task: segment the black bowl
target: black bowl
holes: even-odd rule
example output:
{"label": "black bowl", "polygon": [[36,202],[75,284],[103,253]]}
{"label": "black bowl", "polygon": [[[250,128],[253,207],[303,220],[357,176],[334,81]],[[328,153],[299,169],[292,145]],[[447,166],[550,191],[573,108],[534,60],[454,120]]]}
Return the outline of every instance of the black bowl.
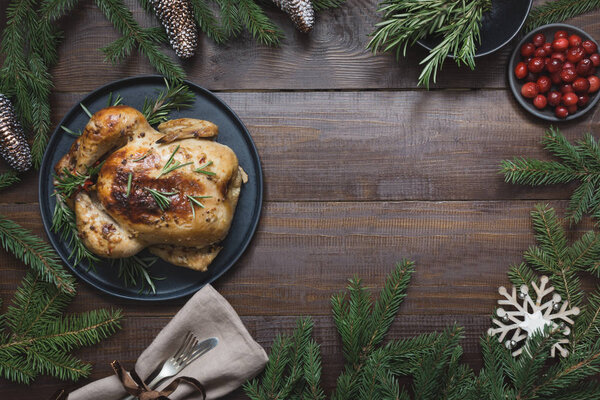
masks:
{"label": "black bowl", "polygon": [[579,35],[584,40],[591,40],[598,45],[598,43],[588,34],[584,31],[572,25],[556,23],[542,26],[534,30],[525,36],[518,44],[513,51],[508,66],[508,77],[510,87],[517,101],[528,111],[532,114],[540,118],[550,121],[556,122],[572,120],[582,116],[593,108],[600,98],[600,91],[593,94],[590,98],[588,105],[584,108],[579,110],[574,114],[562,119],[555,116],[553,108],[549,106],[542,110],[536,109],[531,100],[526,98],[521,95],[521,87],[525,82],[525,80],[520,80],[515,77],[514,72],[517,63],[521,61],[520,49],[523,44],[530,42],[535,34],[542,33],[546,36],[548,42],[554,37],[554,33],[559,30],[565,30],[570,34],[574,33]]}
{"label": "black bowl", "polygon": [[[490,10],[482,16],[481,35],[481,42],[477,47],[475,57],[481,57],[492,53],[503,47],[516,36],[523,26],[529,13],[533,0],[492,0],[492,5]],[[428,37],[417,42],[428,50],[431,50],[440,43],[441,38],[437,37]],[[453,54],[448,57],[454,58]]]}

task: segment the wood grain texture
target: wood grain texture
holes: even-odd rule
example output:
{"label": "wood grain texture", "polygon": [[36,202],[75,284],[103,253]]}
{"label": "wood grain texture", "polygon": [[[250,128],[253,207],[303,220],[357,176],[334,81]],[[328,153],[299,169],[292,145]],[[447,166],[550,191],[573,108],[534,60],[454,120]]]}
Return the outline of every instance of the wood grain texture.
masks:
{"label": "wood grain texture", "polygon": [[[418,46],[409,50],[407,57],[396,62],[394,55],[388,54],[373,55],[365,49],[374,25],[378,20],[376,13],[377,0],[350,0],[339,9],[318,14],[314,31],[308,35],[297,32],[283,14],[273,6],[266,6],[268,12],[285,33],[286,37],[279,48],[266,47],[253,42],[246,33],[243,38],[220,46],[203,37],[200,42],[198,55],[183,64],[190,79],[212,90],[269,89],[366,89],[415,88],[419,71],[418,62],[428,54]],[[65,39],[59,50],[59,62],[53,72],[57,91],[88,91],[104,83],[127,76],[154,72],[144,57],[134,55],[118,66],[113,67],[103,61],[105,57],[98,49],[117,38],[118,34],[91,0],[81,0],[77,9],[72,15],[59,22],[65,33]],[[462,87],[491,88],[504,88],[506,84],[506,62],[511,44],[499,53],[478,59],[476,71],[458,67],[451,61],[446,63],[434,88]],[[596,37],[600,37],[600,26],[592,13],[570,21]],[[126,4],[134,10],[136,18],[146,26],[158,24],[149,15],[145,14],[136,0],[126,0]],[[3,0],[1,10],[9,1]],[[172,57],[174,52],[166,50]]]}
{"label": "wood grain texture", "polygon": [[[498,171],[501,160],[522,155],[549,160],[549,154],[542,149],[540,142],[547,124],[530,116],[517,103],[510,92],[497,90],[445,90],[447,91],[323,92],[219,93],[220,97],[243,119],[258,147],[264,169],[266,197],[273,201],[458,200],[567,199],[572,189],[563,185],[538,189],[506,184]],[[28,173],[23,184],[3,192],[0,202],[37,202],[37,174]],[[584,132],[596,131],[600,125],[600,108],[573,123],[561,124],[561,128],[571,140],[580,139]],[[58,93],[53,96],[53,118],[56,123],[73,106],[78,104],[83,95]]]}

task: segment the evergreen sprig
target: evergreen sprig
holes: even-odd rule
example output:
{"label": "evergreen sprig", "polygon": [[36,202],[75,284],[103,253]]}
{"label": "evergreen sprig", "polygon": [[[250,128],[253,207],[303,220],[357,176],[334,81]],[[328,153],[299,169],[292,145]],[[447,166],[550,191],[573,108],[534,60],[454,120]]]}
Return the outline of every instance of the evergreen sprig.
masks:
{"label": "evergreen sprig", "polygon": [[142,109],[142,113],[146,118],[150,125],[154,125],[167,121],[169,114],[173,111],[191,107],[195,99],[195,95],[186,84],[175,82],[170,82],[165,78],[165,89],[159,92],[157,96],[153,98],[145,98]]}
{"label": "evergreen sprig", "polygon": [[29,266],[46,282],[50,282],[64,292],[75,293],[75,285],[73,277],[64,269],[58,256],[51,246],[28,230],[24,229],[19,225],[3,216],[0,216],[0,243],[5,250],[11,252],[19,259]]}
{"label": "evergreen sprig", "polygon": [[0,377],[19,383],[30,383],[38,374],[47,374],[63,380],[75,380],[89,375],[92,366],[72,356],[70,352],[84,346],[91,346],[111,335],[120,328],[121,312],[103,309],[83,313],[63,316],[65,309],[73,299],[74,294],[66,293],[50,283],[43,282],[35,273],[29,271],[15,294],[13,302],[0,320]]}
{"label": "evergreen sprig", "polygon": [[526,30],[529,31],[546,24],[557,23],[600,8],[600,0],[552,0],[538,6],[534,7],[530,13],[526,23]]}
{"label": "evergreen sprig", "polygon": [[118,277],[122,279],[126,287],[138,287],[139,289],[138,293],[149,292],[155,294],[156,290],[155,281],[164,279],[164,278],[151,275],[150,268],[158,259],[157,257],[144,257],[135,255],[127,258],[112,259],[111,262],[118,267]]}
{"label": "evergreen sprig", "polygon": [[16,183],[20,182],[20,179],[15,171],[9,171],[1,174],[0,175],[0,189],[4,189],[9,187]]}
{"label": "evergreen sprig", "polygon": [[467,0],[450,2],[446,0],[385,0],[380,3],[378,12],[382,13],[382,21],[377,23],[371,39],[367,47],[373,51],[395,52],[397,58],[405,55],[408,47],[427,37],[440,37],[441,40],[420,63],[424,67],[419,77],[419,85],[423,85],[428,88],[431,81],[436,82],[437,75],[448,55],[454,55],[455,62],[459,65],[465,64],[474,70],[476,46],[480,43],[480,27],[483,13],[489,9],[491,4],[491,0]]}
{"label": "evergreen sprig", "polygon": [[572,194],[567,210],[570,221],[577,224],[586,212],[596,219],[600,219],[600,146],[594,137],[588,133],[580,140],[573,144],[568,141],[558,128],[550,127],[546,132],[542,142],[546,150],[552,153],[559,160],[555,161],[544,161],[523,157],[502,161],[500,172],[504,174],[506,182],[535,186],[555,184],[561,184],[577,181],[581,184]]}

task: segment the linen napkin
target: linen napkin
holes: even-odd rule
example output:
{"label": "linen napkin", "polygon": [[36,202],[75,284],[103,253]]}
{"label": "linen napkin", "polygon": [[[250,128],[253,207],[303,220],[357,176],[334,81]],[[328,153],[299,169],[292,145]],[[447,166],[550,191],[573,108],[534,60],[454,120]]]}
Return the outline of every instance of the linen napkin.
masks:
{"label": "linen napkin", "polygon": [[[167,379],[158,389],[161,389],[178,376],[187,376],[198,379],[206,388],[207,400],[219,398],[236,389],[247,380],[257,375],[264,367],[268,358],[263,348],[253,340],[237,314],[228,302],[211,285],[206,285],[193,296],[165,327],[138,359],[135,365],[136,372],[144,380],[167,358],[175,353],[188,331],[193,332],[200,341],[212,337],[218,338],[219,342],[217,346],[184,369],[175,377]],[[128,395],[115,375],[92,382],[68,395],[68,400],[118,400]],[[169,398],[174,399],[198,400],[201,396],[183,383]]]}

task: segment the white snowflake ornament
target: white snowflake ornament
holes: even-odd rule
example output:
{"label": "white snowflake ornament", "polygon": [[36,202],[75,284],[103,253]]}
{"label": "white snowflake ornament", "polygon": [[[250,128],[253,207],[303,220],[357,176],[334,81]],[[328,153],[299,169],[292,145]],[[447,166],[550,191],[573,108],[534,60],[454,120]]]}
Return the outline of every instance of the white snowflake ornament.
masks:
{"label": "white snowflake ornament", "polygon": [[[521,354],[528,337],[537,331],[543,331],[546,326],[550,326],[554,329],[560,329],[565,338],[560,339],[551,349],[551,356],[555,358],[557,350],[563,358],[570,354],[563,345],[569,343],[568,337],[571,332],[570,326],[575,322],[568,316],[577,316],[581,311],[576,307],[569,309],[567,300],[561,304],[561,296],[554,292],[554,286],[546,287],[549,281],[548,276],[541,276],[539,286],[534,282],[530,282],[536,294],[534,302],[528,293],[528,285],[522,285],[519,292],[514,286],[510,294],[505,287],[500,287],[498,291],[505,299],[498,300],[498,305],[511,306],[510,310],[503,308],[498,308],[496,314],[499,319],[494,318],[492,322],[497,326],[489,329],[487,334],[492,335],[499,334],[498,341],[504,343],[507,348],[512,351],[513,357]],[[548,296],[552,296],[548,301],[543,300]]]}

